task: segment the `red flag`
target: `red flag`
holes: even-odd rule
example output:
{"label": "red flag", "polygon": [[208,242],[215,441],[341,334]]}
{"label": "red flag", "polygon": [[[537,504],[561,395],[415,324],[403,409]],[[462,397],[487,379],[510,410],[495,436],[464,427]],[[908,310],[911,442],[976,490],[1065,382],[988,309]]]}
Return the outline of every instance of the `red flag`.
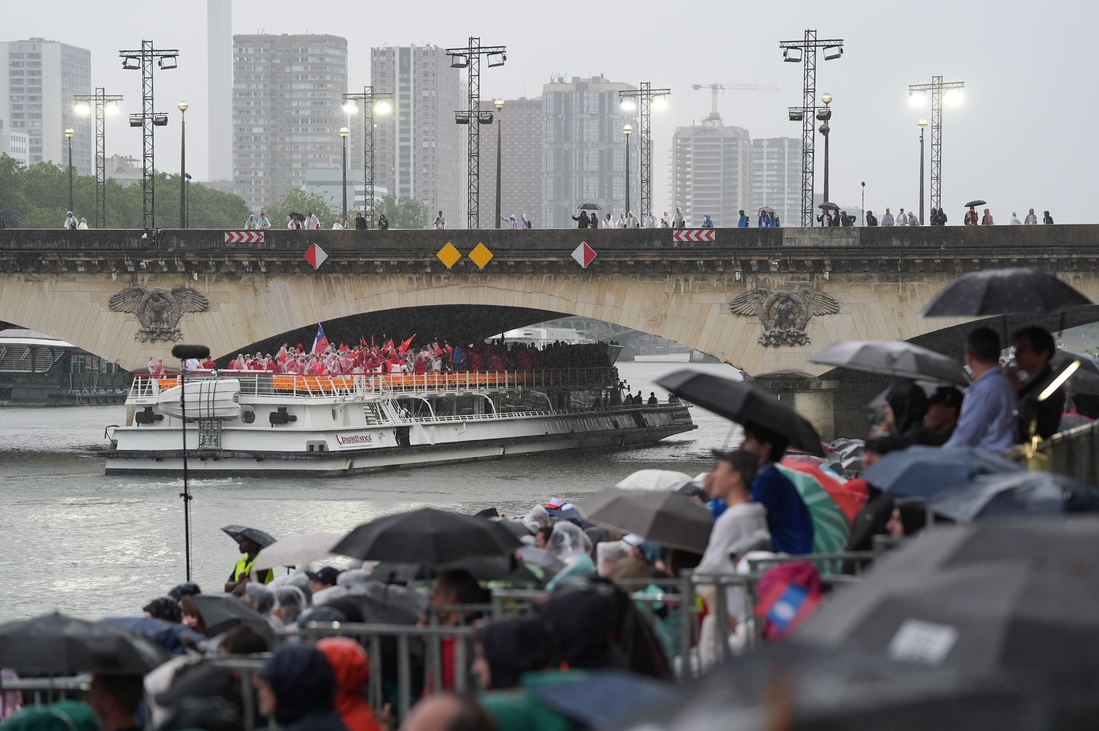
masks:
{"label": "red flag", "polygon": [[403,342],[399,347],[398,352],[403,355],[407,352],[413,341],[415,337],[415,334]]}

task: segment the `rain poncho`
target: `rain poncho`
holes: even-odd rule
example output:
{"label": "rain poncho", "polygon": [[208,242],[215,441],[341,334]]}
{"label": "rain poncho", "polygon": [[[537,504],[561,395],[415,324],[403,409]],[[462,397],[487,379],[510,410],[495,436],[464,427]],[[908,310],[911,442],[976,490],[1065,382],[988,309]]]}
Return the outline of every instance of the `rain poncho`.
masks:
{"label": "rain poncho", "polygon": [[368,658],[362,646],[353,640],[339,637],[332,637],[319,641],[316,646],[325,656],[331,666],[337,682],[338,690],[334,703],[348,731],[381,731],[381,727],[373,711],[365,698],[366,687],[370,671]]}
{"label": "rain poncho", "polygon": [[548,511],[541,505],[537,505],[523,517],[522,521],[529,526],[535,526],[535,530],[539,527],[549,526],[551,522]]}
{"label": "rain poncho", "polygon": [[554,527],[546,546],[549,551],[567,563],[571,563],[582,556],[588,556],[590,543],[582,529],[570,522],[559,522]]}
{"label": "rain poncho", "polygon": [[605,542],[597,544],[596,548],[597,552],[597,559],[598,575],[605,578],[609,577],[615,565],[629,557],[631,554],[631,547],[623,541],[616,541],[612,542]]}
{"label": "rain poncho", "polygon": [[249,602],[261,615],[268,616],[274,608],[276,603],[276,598],[274,593],[267,586],[253,582],[249,582],[245,588],[245,593]]}
{"label": "rain poncho", "polygon": [[303,592],[297,586],[283,586],[276,590],[276,598],[281,616],[285,626],[297,621],[300,614],[308,608],[308,602]]}

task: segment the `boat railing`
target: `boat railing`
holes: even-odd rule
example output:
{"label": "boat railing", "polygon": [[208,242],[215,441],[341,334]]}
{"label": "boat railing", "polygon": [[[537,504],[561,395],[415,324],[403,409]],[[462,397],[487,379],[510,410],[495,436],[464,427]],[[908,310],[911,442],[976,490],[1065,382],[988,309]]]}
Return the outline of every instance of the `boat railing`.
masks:
{"label": "boat railing", "polygon": [[[403,393],[451,393],[497,391],[501,390],[563,388],[609,388],[617,385],[617,374],[614,368],[581,368],[508,371],[434,371],[420,374],[410,373],[383,374],[317,375],[279,374],[254,371],[198,371],[187,374],[187,381],[233,378],[240,382],[242,395],[307,397],[338,397],[391,396]],[[179,374],[166,375],[136,374],[130,389],[130,398],[154,398],[166,390],[180,385]]]}

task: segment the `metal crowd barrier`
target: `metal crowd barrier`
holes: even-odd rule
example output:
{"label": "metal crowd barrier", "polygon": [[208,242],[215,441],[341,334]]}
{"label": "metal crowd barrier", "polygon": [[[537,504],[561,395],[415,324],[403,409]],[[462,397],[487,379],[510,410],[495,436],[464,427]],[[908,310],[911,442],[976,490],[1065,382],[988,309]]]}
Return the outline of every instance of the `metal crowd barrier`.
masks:
{"label": "metal crowd barrier", "polygon": [[1099,487],[1099,420],[1090,424],[1056,434],[1049,439],[1039,443],[1033,455],[1025,446],[1015,448],[1008,453],[1009,458],[1019,462],[1032,471],[1048,471],[1064,475],[1081,482]]}

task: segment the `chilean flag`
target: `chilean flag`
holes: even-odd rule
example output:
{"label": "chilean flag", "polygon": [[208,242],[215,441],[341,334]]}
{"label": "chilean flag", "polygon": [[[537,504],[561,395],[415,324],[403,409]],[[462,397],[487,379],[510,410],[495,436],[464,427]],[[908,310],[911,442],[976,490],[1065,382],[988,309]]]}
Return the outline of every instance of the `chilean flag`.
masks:
{"label": "chilean flag", "polygon": [[318,329],[311,352],[314,354],[319,354],[324,352],[329,346],[329,342],[323,330],[322,326],[318,323]]}

